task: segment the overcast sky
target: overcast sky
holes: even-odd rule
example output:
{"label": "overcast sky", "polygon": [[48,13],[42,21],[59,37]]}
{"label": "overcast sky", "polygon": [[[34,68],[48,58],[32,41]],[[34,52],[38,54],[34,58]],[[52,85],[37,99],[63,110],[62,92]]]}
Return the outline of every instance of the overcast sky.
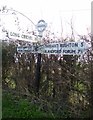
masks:
{"label": "overcast sky", "polygon": [[[56,33],[61,33],[63,28],[63,35],[71,34],[70,23],[72,18],[73,25],[75,32],[75,34],[87,34],[87,27],[90,31],[91,23],[91,1],[93,0],[0,0],[0,6],[8,5],[6,6],[9,8],[13,8],[13,9],[18,11],[22,13],[28,17],[36,24],[40,19],[44,19],[47,22],[48,26],[50,25],[52,31]],[[11,30],[13,30],[13,27],[11,27]],[[11,20],[13,19],[9,20],[7,21],[13,21]]]}

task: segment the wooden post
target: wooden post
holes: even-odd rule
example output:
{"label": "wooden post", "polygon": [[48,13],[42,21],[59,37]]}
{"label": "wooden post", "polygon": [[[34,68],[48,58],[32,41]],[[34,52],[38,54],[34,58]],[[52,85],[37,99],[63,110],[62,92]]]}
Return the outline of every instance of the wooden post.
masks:
{"label": "wooden post", "polygon": [[41,53],[38,53],[37,60],[36,70],[35,83],[35,92],[37,96],[39,96],[39,92],[40,82],[41,75],[40,71],[41,67]]}

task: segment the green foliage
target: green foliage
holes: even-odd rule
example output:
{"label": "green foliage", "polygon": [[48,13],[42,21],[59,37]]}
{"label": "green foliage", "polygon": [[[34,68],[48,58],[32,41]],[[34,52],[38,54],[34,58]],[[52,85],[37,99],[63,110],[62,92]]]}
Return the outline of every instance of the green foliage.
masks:
{"label": "green foliage", "polygon": [[3,95],[3,99],[2,106],[3,104],[2,113],[3,118],[34,118],[45,117],[46,115],[47,114],[39,110],[37,106],[33,104],[31,104],[28,100],[24,99],[22,99],[16,100],[14,96],[10,94],[5,94]]}
{"label": "green foliage", "polygon": [[14,89],[15,89],[16,86],[15,81],[10,78],[11,79],[7,78],[6,77],[5,81],[7,84],[9,88]]}
{"label": "green foliage", "polygon": [[2,69],[3,67],[2,72],[2,78],[5,79],[9,74],[9,70],[11,70],[12,65],[13,67],[14,61],[14,54],[16,50],[16,49],[15,45],[11,44],[7,45],[7,44],[2,43]]}
{"label": "green foliage", "polygon": [[86,85],[84,85],[84,83],[80,81],[78,82],[76,82],[75,87],[74,85],[75,89],[76,89],[81,92],[87,91],[86,90]]}
{"label": "green foliage", "polygon": [[2,105],[3,105],[2,112],[2,117],[5,118],[69,118],[71,117],[71,113],[65,108],[64,110],[59,111],[59,114],[57,111],[53,112],[54,111],[50,108],[53,107],[51,103],[51,106],[48,101],[47,105],[48,103],[48,109],[49,110],[45,111],[43,109],[41,110],[39,105],[32,103],[26,99],[22,99],[21,97],[15,96],[9,93],[5,94],[4,92],[3,96],[3,100]]}

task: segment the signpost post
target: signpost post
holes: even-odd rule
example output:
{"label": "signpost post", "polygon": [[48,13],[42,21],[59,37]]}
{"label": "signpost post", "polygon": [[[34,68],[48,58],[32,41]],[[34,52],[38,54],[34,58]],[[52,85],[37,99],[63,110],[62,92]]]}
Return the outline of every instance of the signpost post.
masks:
{"label": "signpost post", "polygon": [[[41,62],[41,53],[38,53],[37,58],[37,63],[36,70],[36,74],[35,78],[36,76],[35,80],[35,84],[37,96],[39,97],[39,92],[40,78],[42,76],[40,76]],[[42,35],[47,26],[46,22],[43,20],[39,20],[36,26],[37,29],[39,34],[39,37],[42,38]],[[40,40],[40,42],[41,42],[41,41]]]}

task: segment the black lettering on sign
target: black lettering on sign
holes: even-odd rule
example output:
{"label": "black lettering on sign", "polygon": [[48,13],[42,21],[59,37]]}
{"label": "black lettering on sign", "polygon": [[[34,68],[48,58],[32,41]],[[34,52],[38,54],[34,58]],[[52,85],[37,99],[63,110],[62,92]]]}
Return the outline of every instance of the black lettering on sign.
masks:
{"label": "black lettering on sign", "polygon": [[23,35],[23,33],[21,37],[24,39],[32,39],[32,37],[27,35]]}
{"label": "black lettering on sign", "polygon": [[16,37],[20,37],[20,35],[19,34],[14,32],[10,32],[10,35]]}
{"label": "black lettering on sign", "polygon": [[44,46],[47,48],[54,48],[58,47],[58,44],[49,44]]}
{"label": "black lettering on sign", "polygon": [[74,46],[77,47],[78,47],[78,43],[74,43]]}
{"label": "black lettering on sign", "polygon": [[61,50],[45,50],[45,53],[61,53]]}
{"label": "black lettering on sign", "polygon": [[78,47],[78,43],[74,43],[72,42],[70,43],[66,43],[60,44],[60,47]]}
{"label": "black lettering on sign", "polygon": [[78,54],[83,53],[83,51],[79,49],[78,52]]}
{"label": "black lettering on sign", "polygon": [[81,47],[85,46],[84,45],[84,42],[81,42]]}
{"label": "black lettering on sign", "polygon": [[77,50],[63,50],[63,53],[74,53],[75,55],[76,51]]}

